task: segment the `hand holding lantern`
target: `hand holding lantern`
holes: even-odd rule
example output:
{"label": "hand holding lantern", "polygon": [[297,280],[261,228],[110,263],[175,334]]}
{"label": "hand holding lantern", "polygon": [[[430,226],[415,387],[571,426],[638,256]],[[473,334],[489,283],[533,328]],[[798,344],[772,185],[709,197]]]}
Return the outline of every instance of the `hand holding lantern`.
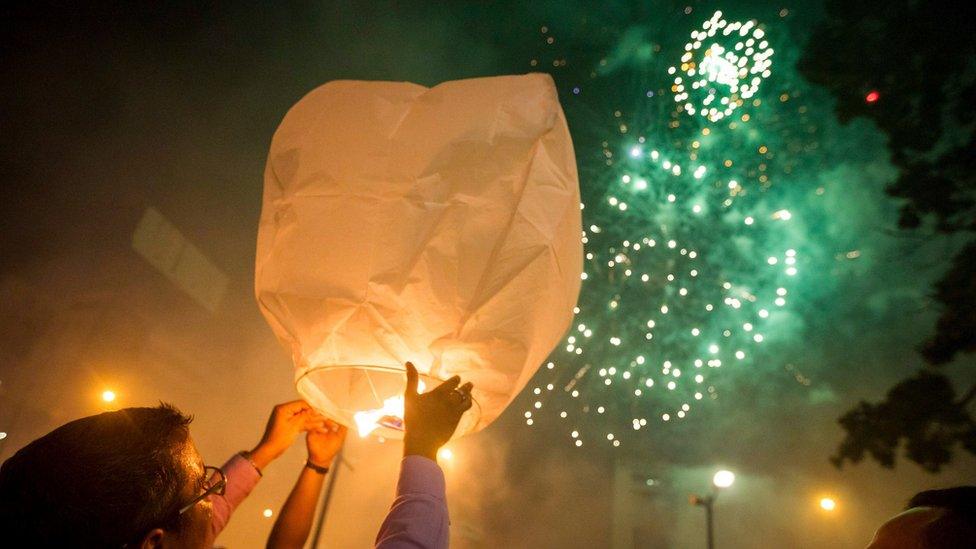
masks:
{"label": "hand holding lantern", "polygon": [[348,428],[331,420],[326,420],[324,426],[309,431],[306,437],[306,445],[308,453],[308,459],[310,463],[319,467],[328,468],[344,443]]}
{"label": "hand holding lantern", "polygon": [[264,468],[288,449],[300,433],[323,428],[327,422],[326,418],[318,413],[305,400],[297,400],[275,406],[270,416],[264,433],[260,441],[247,455],[260,470]]}
{"label": "hand holding lantern", "polygon": [[470,382],[460,385],[460,376],[454,376],[427,393],[418,393],[419,374],[411,362],[406,362],[407,385],[405,395],[405,420],[404,455],[419,455],[435,461],[438,449],[450,440],[464,412],[472,406],[471,391],[473,386]]}

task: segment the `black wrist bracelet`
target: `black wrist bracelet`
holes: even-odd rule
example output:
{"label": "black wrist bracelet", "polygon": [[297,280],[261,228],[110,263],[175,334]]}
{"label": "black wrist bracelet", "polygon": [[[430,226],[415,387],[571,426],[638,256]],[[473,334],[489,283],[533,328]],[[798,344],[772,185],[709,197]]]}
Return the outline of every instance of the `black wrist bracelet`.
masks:
{"label": "black wrist bracelet", "polygon": [[324,475],[328,473],[330,467],[322,467],[314,464],[309,460],[307,460],[305,466],[305,467],[310,469],[317,473]]}

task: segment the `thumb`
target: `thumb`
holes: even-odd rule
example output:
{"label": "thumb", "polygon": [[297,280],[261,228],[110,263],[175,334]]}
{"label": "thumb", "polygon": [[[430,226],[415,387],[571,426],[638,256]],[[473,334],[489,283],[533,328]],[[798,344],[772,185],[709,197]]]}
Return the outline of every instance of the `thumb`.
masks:
{"label": "thumb", "polygon": [[407,378],[405,396],[408,398],[416,396],[418,389],[419,376],[417,370],[411,362],[406,362],[406,376]]}

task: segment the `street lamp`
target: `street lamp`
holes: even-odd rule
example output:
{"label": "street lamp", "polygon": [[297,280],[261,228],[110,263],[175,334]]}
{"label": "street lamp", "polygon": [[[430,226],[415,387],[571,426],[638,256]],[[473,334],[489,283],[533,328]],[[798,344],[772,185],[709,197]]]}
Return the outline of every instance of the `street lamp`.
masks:
{"label": "street lamp", "polygon": [[713,487],[712,493],[706,496],[692,495],[689,500],[693,505],[705,507],[706,516],[707,542],[708,549],[714,549],[714,528],[713,505],[721,489],[730,487],[735,482],[735,475],[731,471],[725,470],[720,470],[714,474],[712,481]]}
{"label": "street lamp", "polygon": [[837,505],[836,500],[830,497],[825,497],[820,499],[819,505],[823,511],[831,512],[835,510]]}
{"label": "street lamp", "polygon": [[733,472],[726,470],[720,470],[714,474],[713,479],[713,483],[715,487],[720,488],[728,488],[733,484],[735,480],[735,476]]}

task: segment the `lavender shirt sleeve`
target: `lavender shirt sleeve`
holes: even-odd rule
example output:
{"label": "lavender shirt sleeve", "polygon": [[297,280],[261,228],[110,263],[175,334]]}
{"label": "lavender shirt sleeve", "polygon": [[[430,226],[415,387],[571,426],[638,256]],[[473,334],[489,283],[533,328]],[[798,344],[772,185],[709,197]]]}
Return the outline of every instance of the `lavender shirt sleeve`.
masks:
{"label": "lavender shirt sleeve", "polygon": [[449,532],[449,523],[444,474],[435,461],[419,456],[407,456],[402,460],[395,500],[377,536],[375,548],[380,549],[444,549],[448,548]]}
{"label": "lavender shirt sleeve", "polygon": [[209,497],[213,510],[211,525],[212,539],[216,537],[226,526],[234,510],[250,493],[260,479],[260,474],[254,466],[246,459],[238,454],[225,463],[221,468],[227,480],[224,495],[213,495]]}

